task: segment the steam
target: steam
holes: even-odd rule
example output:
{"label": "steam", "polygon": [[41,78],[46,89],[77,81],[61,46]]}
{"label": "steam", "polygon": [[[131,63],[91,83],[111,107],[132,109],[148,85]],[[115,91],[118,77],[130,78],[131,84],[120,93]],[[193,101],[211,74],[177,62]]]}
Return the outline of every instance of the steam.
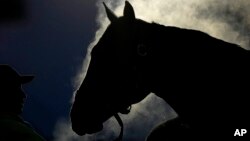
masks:
{"label": "steam", "polygon": [[[206,32],[211,35],[226,41],[238,44],[246,49],[250,49],[250,0],[229,0],[225,1],[217,0],[159,0],[130,0],[130,3],[133,5],[135,12],[137,18],[150,22],[154,22],[169,26],[175,26],[199,30]],[[137,140],[135,141],[145,140],[145,138],[152,128],[164,121],[175,117],[176,113],[171,108],[171,107],[160,98],[155,96],[154,94],[150,94],[148,97],[138,104],[132,106],[131,114],[122,116],[125,127],[124,136],[124,140]],[[62,120],[58,122],[55,132],[55,141],[74,141],[81,140],[86,141],[99,140],[111,140],[118,136],[120,129],[114,118],[112,118],[104,124],[104,129],[102,132],[92,135],[88,135],[81,137],[77,136],[71,129],[68,120]],[[96,31],[95,38],[88,48],[88,52],[84,61],[82,69],[80,69],[78,74],[75,78],[75,83],[74,85],[76,89],[79,87],[85,76],[90,60],[90,53],[93,47],[98,41],[104,32],[109,23],[106,17],[102,3],[104,0],[100,0],[96,3],[98,8],[97,23],[100,28]],[[110,1],[112,0],[106,0],[105,2],[118,16],[122,16],[124,5],[124,1],[122,0]]]}

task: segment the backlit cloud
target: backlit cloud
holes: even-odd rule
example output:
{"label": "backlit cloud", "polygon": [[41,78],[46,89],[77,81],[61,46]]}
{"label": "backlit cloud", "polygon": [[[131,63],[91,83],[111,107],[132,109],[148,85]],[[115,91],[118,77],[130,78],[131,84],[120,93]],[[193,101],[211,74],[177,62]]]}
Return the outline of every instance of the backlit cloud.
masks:
{"label": "backlit cloud", "polygon": [[[230,42],[238,44],[247,49],[249,49],[250,43],[250,0],[229,0],[225,1],[219,0],[147,0],[130,0],[129,2],[133,5],[135,12],[137,18],[150,22],[154,22],[168,26],[176,26],[186,28],[201,30],[213,36],[224,40]],[[129,115],[122,116],[125,126],[124,134],[125,134],[124,140],[135,140],[137,141],[144,140],[146,136],[152,128],[161,122],[172,118],[176,116],[176,113],[161,99],[152,94],[139,104],[133,105],[133,109]],[[98,139],[108,140],[117,137],[119,133],[119,126],[113,118],[106,122],[103,131],[97,134],[80,137],[74,134],[71,129],[68,121],[63,121],[59,122],[55,132],[56,141],[59,140],[67,139],[67,141],[74,141],[81,140],[90,141]],[[108,21],[102,4],[103,0],[99,0],[97,3],[97,7],[98,13],[96,21],[99,27],[99,28],[96,32],[95,38],[89,46],[89,52],[90,52],[92,48],[98,41],[104,32],[110,21]],[[124,5],[124,0],[105,0],[106,4],[119,16],[122,16]],[[89,53],[83,64],[83,68],[75,78],[75,85],[77,89],[84,78],[90,59]]]}

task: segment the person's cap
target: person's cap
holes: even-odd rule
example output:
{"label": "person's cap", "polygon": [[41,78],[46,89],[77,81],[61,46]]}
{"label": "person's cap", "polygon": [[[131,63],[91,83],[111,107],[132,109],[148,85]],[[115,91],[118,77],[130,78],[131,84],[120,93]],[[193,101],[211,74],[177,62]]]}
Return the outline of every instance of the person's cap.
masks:
{"label": "person's cap", "polygon": [[7,85],[24,84],[29,82],[33,80],[34,76],[32,75],[21,75],[14,69],[8,65],[3,64],[5,65],[0,64],[0,84],[3,85],[1,84]]}

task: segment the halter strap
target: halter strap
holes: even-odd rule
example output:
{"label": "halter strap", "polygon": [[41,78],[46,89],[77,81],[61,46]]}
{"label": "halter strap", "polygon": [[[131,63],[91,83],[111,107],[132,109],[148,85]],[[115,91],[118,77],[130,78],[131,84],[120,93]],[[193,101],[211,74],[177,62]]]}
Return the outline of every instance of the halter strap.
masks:
{"label": "halter strap", "polygon": [[122,141],[123,135],[123,130],[124,128],[123,123],[119,115],[118,114],[117,112],[115,115],[114,113],[114,116],[116,119],[121,128],[119,136],[113,141]]}

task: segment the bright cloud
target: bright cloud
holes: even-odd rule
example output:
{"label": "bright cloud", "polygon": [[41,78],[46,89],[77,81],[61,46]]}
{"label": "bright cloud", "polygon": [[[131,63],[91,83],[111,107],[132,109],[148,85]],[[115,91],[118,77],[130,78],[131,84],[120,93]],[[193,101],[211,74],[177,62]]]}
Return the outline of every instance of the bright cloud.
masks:
{"label": "bright cloud", "polygon": [[[230,42],[238,44],[245,48],[250,49],[250,0],[229,0],[225,1],[219,0],[147,0],[130,0],[130,3],[133,5],[135,12],[137,18],[150,22],[154,22],[168,26],[178,26],[178,27],[195,29],[203,31],[213,36],[224,40]],[[152,128],[161,122],[172,118],[176,116],[173,110],[161,99],[152,94],[140,103],[133,106],[131,113],[128,115],[122,116],[125,126],[125,140],[144,140],[146,136]],[[80,137],[74,134],[71,129],[68,121],[60,121],[57,125],[55,132],[56,141],[58,140],[63,141],[64,139],[68,141],[75,141],[79,140],[90,141],[98,139],[113,139],[118,136],[119,126],[113,118],[105,123],[104,130],[97,134]],[[103,0],[99,0],[97,3],[98,10],[97,21],[99,28],[96,32],[95,38],[89,46],[89,51],[91,51],[92,47],[96,44],[108,25],[109,24],[102,4]],[[122,0],[110,1],[112,0],[106,0],[105,2],[117,15],[121,16],[124,8],[124,1]],[[83,63],[83,68],[76,77],[75,85],[77,89],[84,78],[90,59],[89,53]],[[139,134],[131,134],[136,131]]]}

